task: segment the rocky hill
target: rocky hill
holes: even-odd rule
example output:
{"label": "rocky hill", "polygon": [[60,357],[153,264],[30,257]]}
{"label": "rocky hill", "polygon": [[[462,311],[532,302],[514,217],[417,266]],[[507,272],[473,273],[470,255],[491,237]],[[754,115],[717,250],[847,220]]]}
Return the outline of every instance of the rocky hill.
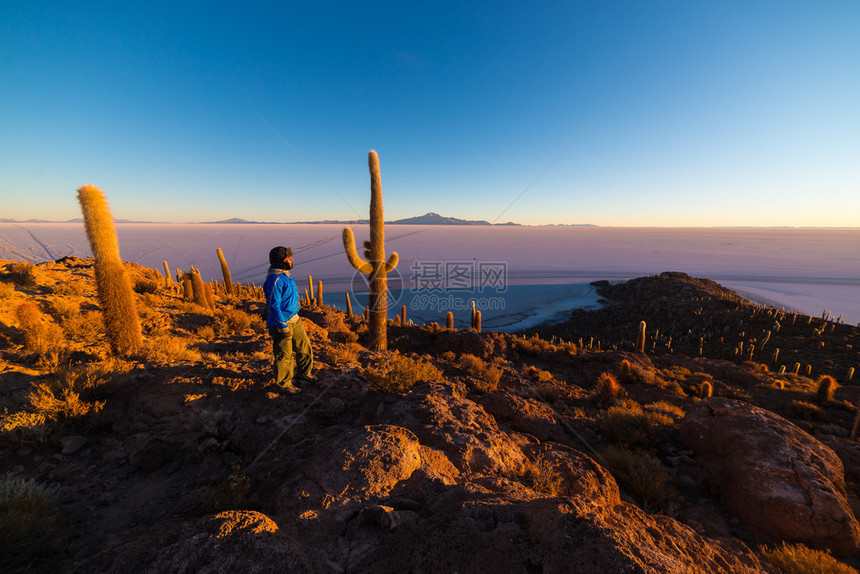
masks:
{"label": "rocky hill", "polygon": [[[0,261],[0,538],[2,571],[87,572],[661,572],[775,572],[793,560],[824,565],[832,572],[852,572],[818,548],[854,565],[860,545],[860,449],[851,436],[859,392],[847,382],[847,367],[857,366],[857,328],[752,305],[714,284],[671,273],[603,288],[614,304],[594,313],[575,313],[569,322],[532,337],[407,325],[389,327],[390,351],[369,351],[362,317],[305,302],[300,315],[315,348],[317,380],[291,396],[271,385],[269,340],[259,316],[262,304],[253,286],[231,296],[216,288],[214,310],[186,301],[153,270],[130,264],[147,346],[133,359],[112,358],[104,338],[90,260],[70,258],[37,266]],[[778,341],[784,361],[804,363],[781,374],[769,360]],[[645,353],[633,352],[637,325],[648,321]],[[752,358],[730,350],[755,338]],[[817,375],[831,371],[843,385]]]}

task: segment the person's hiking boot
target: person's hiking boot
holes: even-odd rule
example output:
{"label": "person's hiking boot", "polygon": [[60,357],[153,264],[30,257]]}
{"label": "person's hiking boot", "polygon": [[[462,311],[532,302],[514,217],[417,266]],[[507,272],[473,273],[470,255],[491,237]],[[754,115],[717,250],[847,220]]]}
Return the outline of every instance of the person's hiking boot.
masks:
{"label": "person's hiking boot", "polygon": [[301,393],[301,389],[291,384],[287,385],[280,386],[280,388],[282,393],[291,394],[296,394]]}

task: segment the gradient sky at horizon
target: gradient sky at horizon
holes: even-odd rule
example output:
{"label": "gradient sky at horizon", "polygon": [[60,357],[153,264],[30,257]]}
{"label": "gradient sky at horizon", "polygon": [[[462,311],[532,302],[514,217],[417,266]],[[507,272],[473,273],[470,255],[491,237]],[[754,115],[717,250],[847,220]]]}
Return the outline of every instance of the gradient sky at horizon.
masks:
{"label": "gradient sky at horizon", "polygon": [[529,224],[592,224],[622,226],[859,226],[860,214],[860,5],[856,2],[500,2],[316,3],[312,6],[284,3],[189,2],[185,3],[45,2],[5,2],[0,14],[0,218],[68,219],[80,216],[74,189],[89,182],[105,190],[116,218],[161,221],[205,221],[231,218],[270,221],[366,218],[369,193],[366,153],[373,148],[379,152],[387,220],[415,216],[430,211],[461,218]]}

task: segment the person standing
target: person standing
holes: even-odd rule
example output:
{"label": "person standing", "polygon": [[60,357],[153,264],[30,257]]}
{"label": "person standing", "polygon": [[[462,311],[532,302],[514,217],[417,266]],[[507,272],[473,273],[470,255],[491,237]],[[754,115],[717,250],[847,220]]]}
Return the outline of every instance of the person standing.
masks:
{"label": "person standing", "polygon": [[293,264],[293,253],[291,248],[280,246],[270,249],[269,256],[270,266],[263,287],[267,304],[267,327],[273,341],[273,363],[275,384],[292,394],[302,391],[292,383],[298,366],[298,378],[307,381],[317,380],[311,374],[313,366],[313,351],[299,315],[299,297],[297,285],[290,274]]}

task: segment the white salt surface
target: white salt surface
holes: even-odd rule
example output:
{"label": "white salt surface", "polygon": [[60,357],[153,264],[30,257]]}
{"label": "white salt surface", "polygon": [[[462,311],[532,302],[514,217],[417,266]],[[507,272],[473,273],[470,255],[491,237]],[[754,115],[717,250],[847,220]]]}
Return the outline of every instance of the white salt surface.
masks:
{"label": "white salt surface", "polygon": [[[672,270],[713,279],[758,301],[818,315],[826,308],[849,323],[860,323],[860,229],[740,229],[464,226],[386,226],[386,251],[399,251],[400,263],[390,286],[418,287],[425,278],[427,265],[438,261],[444,275],[445,264],[473,265],[476,273],[481,264],[505,264],[505,312],[482,312],[488,329],[514,324],[527,325],[531,317],[555,315],[554,309],[581,301],[594,301],[593,296],[583,295],[582,285],[596,279],[620,280]],[[196,266],[206,278],[221,276],[215,248],[222,247],[236,281],[261,283],[266,271],[268,250],[275,245],[289,245],[296,251],[294,276],[302,283],[308,274],[323,280],[331,296],[346,289],[357,290],[363,282],[347,263],[340,240],[342,225],[170,224],[117,224],[122,258],[161,270],[164,259],[174,268]],[[90,256],[82,224],[0,224],[0,258],[38,262],[69,255]],[[567,294],[545,290],[520,292],[511,286],[528,285],[570,285]],[[368,226],[353,226],[358,244],[369,237]],[[445,313],[431,320],[442,321]]]}

